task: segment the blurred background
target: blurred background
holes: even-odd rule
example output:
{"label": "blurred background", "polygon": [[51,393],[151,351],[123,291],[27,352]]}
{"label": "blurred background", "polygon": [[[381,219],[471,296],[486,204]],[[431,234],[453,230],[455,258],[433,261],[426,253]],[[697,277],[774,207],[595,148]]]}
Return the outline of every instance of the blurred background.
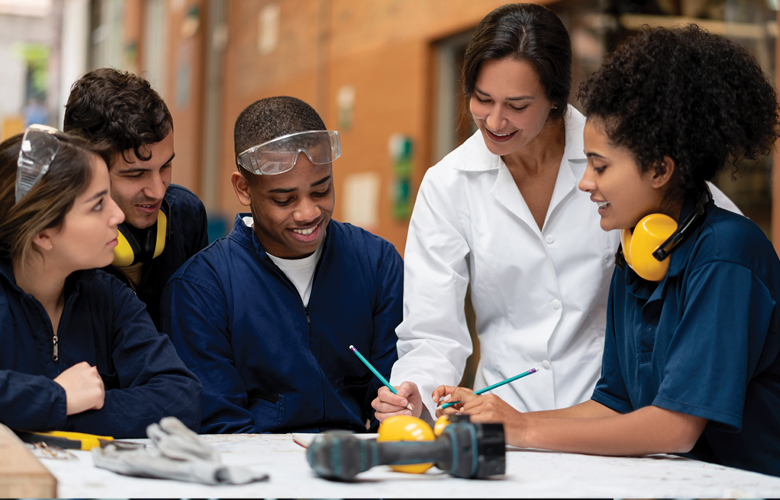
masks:
{"label": "blurred background", "polygon": [[[292,95],[313,104],[329,128],[341,131],[344,156],[334,164],[337,199],[335,218],[360,225],[391,241],[402,254],[414,196],[425,171],[474,132],[458,83],[464,49],[475,26],[486,13],[505,2],[485,0],[0,0],[0,134],[3,139],[22,131],[30,122],[61,126],[64,107],[71,84],[86,71],[106,65],[144,75],[167,102],[174,118],[176,159],[173,180],[198,194],[208,210],[212,240],[228,232],[239,206],[228,177],[235,169],[232,136],[233,122],[245,105],[271,95]],[[574,106],[578,84],[597,68],[603,57],[643,24],[670,26],[694,22],[714,33],[728,36],[750,50],[774,82],[776,72],[777,0],[563,0],[542,2],[559,15],[570,32],[574,54]],[[771,237],[773,230],[773,157],[742,164],[736,174],[727,169],[715,182]],[[775,232],[780,233],[780,217],[775,216]]]}
{"label": "blurred background", "polygon": [[[0,0],[0,135],[4,139],[23,130],[29,123],[46,123],[61,128],[65,103],[72,83],[90,69],[109,66],[144,75],[167,102],[174,119],[176,156],[172,180],[189,188],[202,199],[208,211],[211,240],[229,232],[236,212],[241,210],[229,180],[235,168],[232,131],[237,114],[256,99],[276,95],[293,95],[313,105],[329,128],[340,131],[344,154],[334,165],[336,196],[335,219],[360,225],[392,242],[403,256],[409,217],[423,173],[475,131],[460,90],[459,77],[465,47],[476,24],[491,10],[507,2],[483,0]],[[774,83],[776,75],[778,0],[563,0],[540,2],[558,14],[569,30],[574,52],[572,105],[577,106],[576,89],[598,66],[605,55],[644,24],[669,27],[694,22],[713,33],[724,35],[747,47]],[[771,237],[780,234],[780,180],[774,181],[772,155],[754,162],[742,162],[737,173],[728,168],[714,182]],[[463,383],[470,386],[479,352],[476,343]],[[467,305],[467,314],[473,331],[473,313]]]}

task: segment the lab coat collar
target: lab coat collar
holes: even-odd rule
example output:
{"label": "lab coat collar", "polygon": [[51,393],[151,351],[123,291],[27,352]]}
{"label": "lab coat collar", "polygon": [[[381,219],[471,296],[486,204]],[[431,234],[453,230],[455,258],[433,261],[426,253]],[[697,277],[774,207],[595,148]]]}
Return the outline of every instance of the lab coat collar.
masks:
{"label": "lab coat collar", "polygon": [[[459,162],[453,167],[459,170],[480,171],[496,170],[495,179],[491,192],[492,196],[507,209],[527,225],[532,232],[540,236],[541,232],[525,201],[519,192],[511,173],[499,156],[490,153],[485,144],[481,132],[477,131],[467,142]],[[587,161],[584,155],[582,134],[585,118],[570,105],[564,117],[565,129],[565,147],[552,195],[544,220],[546,225],[553,212],[563,200],[577,190],[577,183],[583,174]]]}
{"label": "lab coat collar", "polygon": [[[573,191],[577,191],[579,182],[583,175],[587,164],[587,159],[584,152],[583,129],[584,131],[585,117],[570,104],[564,117],[565,125],[565,147],[562,161],[548,210],[547,218],[561,201]],[[565,168],[568,159],[569,169]]]}
{"label": "lab coat collar", "polygon": [[[565,128],[565,140],[564,159],[568,159],[569,163],[572,168],[572,179],[577,183],[583,174],[587,160],[584,154],[584,149],[582,132],[586,118],[575,108],[569,105],[564,116]],[[454,169],[462,171],[485,171],[498,169],[502,163],[501,157],[490,152],[485,144],[481,133],[478,129],[471,137],[466,140],[462,153],[453,165]]]}

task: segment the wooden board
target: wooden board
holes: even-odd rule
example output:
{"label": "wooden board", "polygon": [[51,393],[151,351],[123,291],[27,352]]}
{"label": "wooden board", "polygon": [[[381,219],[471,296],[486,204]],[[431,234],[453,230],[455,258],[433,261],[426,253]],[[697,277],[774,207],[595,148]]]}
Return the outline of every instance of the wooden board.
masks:
{"label": "wooden board", "polygon": [[39,461],[20,439],[7,427],[0,423],[0,498],[53,498],[57,496],[57,480]]}

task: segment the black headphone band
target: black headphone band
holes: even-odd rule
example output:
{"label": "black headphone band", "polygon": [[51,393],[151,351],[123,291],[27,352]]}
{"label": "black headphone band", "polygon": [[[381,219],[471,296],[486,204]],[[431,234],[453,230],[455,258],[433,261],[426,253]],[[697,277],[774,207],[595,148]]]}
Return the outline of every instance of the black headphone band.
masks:
{"label": "black headphone band", "polygon": [[652,255],[659,262],[664,260],[673,252],[675,248],[687,238],[691,231],[697,227],[704,219],[706,212],[704,206],[713,198],[707,186],[697,201],[693,210],[672,234],[669,238],[664,241]]}

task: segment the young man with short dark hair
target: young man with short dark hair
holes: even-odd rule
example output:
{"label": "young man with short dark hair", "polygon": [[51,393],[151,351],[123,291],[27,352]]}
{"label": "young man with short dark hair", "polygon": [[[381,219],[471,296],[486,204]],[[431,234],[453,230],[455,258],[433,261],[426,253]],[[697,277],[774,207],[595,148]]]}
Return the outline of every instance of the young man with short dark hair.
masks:
{"label": "young man with short dark hair", "polygon": [[114,263],[104,269],[130,286],[145,304],[152,319],[159,328],[159,309],[162,290],[171,275],[189,258],[208,244],[206,211],[202,203],[189,189],[171,183],[174,144],[173,121],[166,104],[146,80],[131,73],[108,68],[102,68],[88,73],[73,84],[66,107],[63,130],[81,134],[92,142],[106,144],[114,151],[109,169],[112,197],[125,214],[125,222],[120,225],[120,243],[115,249]]}
{"label": "young man with short dark hair", "polygon": [[233,231],[190,260],[172,278],[164,290],[162,324],[186,364],[203,381],[202,433],[318,432],[328,429],[345,429],[357,432],[378,428],[370,404],[381,383],[348,348],[353,345],[387,378],[397,357],[395,329],[402,319],[403,263],[393,245],[361,228],[331,220],[335,202],[331,162],[339,158],[341,146],[337,131],[328,131],[314,108],[293,97],[272,97],[255,102],[243,111],[236,121],[234,133],[238,170],[231,177],[239,201],[252,212],[237,215]]}

